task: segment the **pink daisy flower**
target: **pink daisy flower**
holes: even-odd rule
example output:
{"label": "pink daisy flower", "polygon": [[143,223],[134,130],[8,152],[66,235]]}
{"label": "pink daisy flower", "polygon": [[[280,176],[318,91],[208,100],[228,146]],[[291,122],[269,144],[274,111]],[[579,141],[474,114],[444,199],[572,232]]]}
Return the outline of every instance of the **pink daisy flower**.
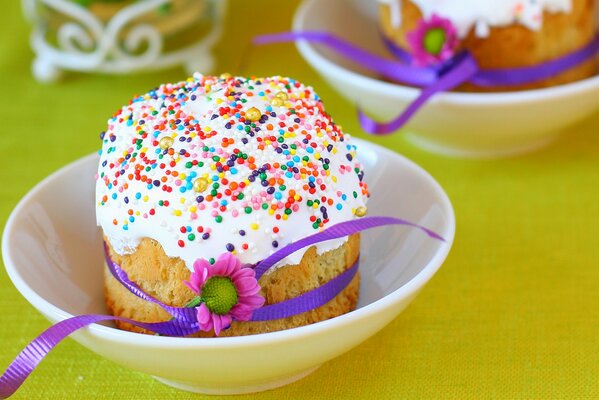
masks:
{"label": "pink daisy flower", "polygon": [[257,282],[254,269],[241,266],[241,262],[232,253],[223,253],[212,266],[206,259],[199,259],[194,262],[194,269],[189,280],[184,282],[190,289],[198,295],[201,303],[196,309],[199,326],[202,331],[209,331],[213,329],[216,335],[220,334],[221,330],[228,328],[233,320],[246,321],[250,319],[254,310],[262,306],[265,300],[259,293],[260,287]]}
{"label": "pink daisy flower", "polygon": [[406,37],[413,57],[413,63],[418,66],[427,66],[437,64],[451,58],[455,53],[459,41],[456,29],[449,19],[433,14],[429,20],[420,20],[416,29],[408,33]]}

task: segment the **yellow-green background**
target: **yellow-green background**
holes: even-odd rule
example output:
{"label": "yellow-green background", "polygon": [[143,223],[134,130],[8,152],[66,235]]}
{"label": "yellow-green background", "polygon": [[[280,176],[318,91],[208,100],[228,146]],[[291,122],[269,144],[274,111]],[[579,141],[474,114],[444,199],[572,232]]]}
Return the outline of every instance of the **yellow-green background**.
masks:
{"label": "yellow-green background", "polygon": [[[599,114],[565,132],[559,140],[543,150],[521,157],[490,161],[461,160],[435,156],[414,148],[399,135],[381,139],[366,137],[358,127],[353,106],[339,96],[302,60],[292,44],[253,48],[248,43],[254,34],[287,30],[297,1],[231,1],[225,25],[225,33],[216,49],[220,70],[242,75],[285,74],[313,85],[326,103],[328,110],[346,131],[394,149],[419,163],[442,184],[454,204],[457,221],[456,242],[445,264],[410,307],[380,333],[348,353],[322,366],[316,373],[287,387],[251,396],[260,399],[365,398],[373,399],[422,398],[599,399],[599,131]],[[22,18],[19,1],[1,2],[0,26],[0,224],[4,224],[15,204],[34,184],[58,168],[99,148],[98,135],[110,115],[136,93],[141,93],[163,81],[175,81],[186,77],[181,69],[128,76],[70,74],[62,84],[41,85],[29,74],[33,55],[28,43],[30,27]],[[18,399],[58,398],[65,399],[187,399],[203,397],[169,388],[144,375],[124,369],[96,355],[68,339],[47,358],[13,398]],[[0,275],[0,370],[4,369],[23,346],[50,324],[17,293],[2,268]]]}

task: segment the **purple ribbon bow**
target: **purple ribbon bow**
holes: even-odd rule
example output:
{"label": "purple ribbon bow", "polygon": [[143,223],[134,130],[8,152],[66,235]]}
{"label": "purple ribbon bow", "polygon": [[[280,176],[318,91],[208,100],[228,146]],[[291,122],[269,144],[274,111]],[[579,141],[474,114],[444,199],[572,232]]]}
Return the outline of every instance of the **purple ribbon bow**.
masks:
{"label": "purple ribbon bow", "polygon": [[330,33],[313,31],[300,31],[258,36],[254,38],[254,43],[259,45],[300,40],[305,40],[323,45],[338,53],[344,57],[390,80],[422,88],[418,97],[414,100],[394,119],[385,123],[376,122],[358,109],[358,115],[361,126],[366,132],[377,135],[389,134],[405,125],[417,111],[437,93],[451,90],[467,82],[483,87],[506,86],[526,84],[549,78],[567,70],[593,57],[599,50],[599,35],[595,36],[590,43],[580,49],[561,57],[528,67],[497,69],[481,69],[470,53],[466,51],[455,55],[449,60],[439,65],[420,67],[411,65],[411,55],[385,38],[384,43],[397,60],[391,60],[368,52]]}

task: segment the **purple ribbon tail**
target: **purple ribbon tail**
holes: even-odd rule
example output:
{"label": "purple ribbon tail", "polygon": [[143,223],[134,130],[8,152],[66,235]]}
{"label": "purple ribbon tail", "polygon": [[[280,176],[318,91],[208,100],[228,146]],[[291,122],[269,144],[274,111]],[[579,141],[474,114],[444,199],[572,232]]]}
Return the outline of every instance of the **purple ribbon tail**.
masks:
{"label": "purple ribbon tail", "polygon": [[421,68],[408,65],[400,61],[390,60],[386,58],[375,55],[356,46],[327,32],[311,31],[304,31],[302,32],[286,32],[277,34],[263,35],[254,38],[253,43],[259,45],[284,42],[288,42],[298,40],[306,40],[327,46],[328,48],[349,59],[354,61],[359,60],[359,64],[365,68],[378,73],[389,79],[405,83],[409,85],[422,86],[430,85],[437,80],[437,72],[433,69]]}
{"label": "purple ribbon tail", "polygon": [[196,328],[190,328],[186,326],[181,326],[176,320],[159,323],[144,323],[123,318],[106,315],[83,315],[69,318],[59,322],[47,329],[23,349],[0,377],[0,399],[6,399],[14,394],[49,352],[64,339],[74,332],[91,324],[111,320],[119,320],[162,334],[174,336],[186,336],[198,330],[196,323]]}
{"label": "purple ribbon tail", "polygon": [[450,90],[468,81],[479,72],[476,61],[468,54],[464,52],[460,59],[454,64],[448,67],[448,70],[440,76],[439,80],[423,89],[417,98],[397,117],[390,122],[382,123],[377,122],[369,117],[358,108],[358,116],[362,129],[368,133],[379,135],[385,135],[390,134],[397,130],[406,124],[417,111],[433,96],[438,93]]}

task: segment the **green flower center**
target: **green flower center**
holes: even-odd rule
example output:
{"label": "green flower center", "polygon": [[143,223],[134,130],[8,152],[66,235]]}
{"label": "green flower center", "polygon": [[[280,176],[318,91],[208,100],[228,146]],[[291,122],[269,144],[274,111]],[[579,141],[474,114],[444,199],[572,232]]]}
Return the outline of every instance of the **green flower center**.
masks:
{"label": "green flower center", "polygon": [[202,297],[208,309],[212,312],[219,315],[227,314],[238,301],[238,297],[236,288],[230,278],[221,276],[213,276],[207,280],[202,290]]}
{"label": "green flower center", "polygon": [[441,51],[446,40],[446,33],[444,29],[440,28],[435,28],[427,31],[424,36],[423,41],[423,45],[425,50],[430,54],[434,55],[438,55]]}

